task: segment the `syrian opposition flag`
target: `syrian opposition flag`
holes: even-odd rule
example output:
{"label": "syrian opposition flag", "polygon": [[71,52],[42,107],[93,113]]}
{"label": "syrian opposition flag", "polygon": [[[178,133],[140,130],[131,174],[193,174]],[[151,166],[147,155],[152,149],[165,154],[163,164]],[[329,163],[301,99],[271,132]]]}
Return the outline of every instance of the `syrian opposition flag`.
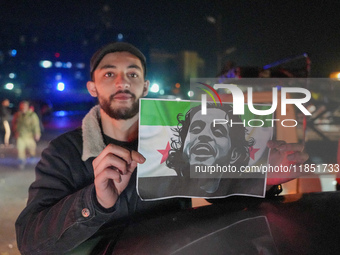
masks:
{"label": "syrian opposition flag", "polygon": [[[147,180],[158,181],[163,179],[160,177],[168,177],[173,178],[177,177],[176,171],[167,167],[166,163],[171,147],[171,139],[177,139],[174,130],[178,125],[177,115],[181,114],[185,116],[189,109],[196,105],[200,105],[201,102],[171,100],[153,99],[140,99],[139,138],[138,150],[146,159],[146,163],[138,165],[137,172],[137,191],[143,200],[143,193],[147,192],[148,186],[145,182]],[[250,157],[249,165],[264,165],[268,163],[268,154],[267,141],[271,139],[273,134],[273,130],[272,123],[268,121],[263,121],[264,125],[261,127],[246,127],[247,131],[246,139],[252,138],[256,141],[254,145],[248,148]],[[273,116],[255,116],[245,108],[245,114],[240,118],[245,119],[246,126],[249,119],[273,119]],[[174,196],[189,197],[193,197],[192,194],[185,194],[185,188],[182,193]],[[156,198],[162,197],[162,192],[153,195]],[[250,125],[258,126],[259,122],[253,121]],[[147,196],[149,198],[153,196],[151,188]],[[143,189],[141,191],[141,180],[144,180]],[[166,195],[165,190],[164,197],[174,197]]]}

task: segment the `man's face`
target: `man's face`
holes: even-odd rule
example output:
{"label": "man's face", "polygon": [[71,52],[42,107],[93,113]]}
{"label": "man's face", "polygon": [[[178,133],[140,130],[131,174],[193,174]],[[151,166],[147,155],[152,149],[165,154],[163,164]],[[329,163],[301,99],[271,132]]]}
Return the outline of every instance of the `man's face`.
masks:
{"label": "man's face", "polygon": [[29,108],[29,104],[25,102],[21,102],[19,106],[20,111],[24,113],[26,113],[27,112]]}
{"label": "man's face", "polygon": [[9,107],[10,103],[11,102],[7,99],[5,99],[2,103],[3,106],[8,107]]}
{"label": "man's face", "polygon": [[139,110],[139,99],[147,94],[148,90],[149,82],[144,80],[143,68],[140,60],[135,56],[127,52],[116,52],[105,55],[94,72],[94,81],[88,83],[88,88],[92,96],[97,96],[101,107],[107,115],[115,119],[129,119],[135,116]]}
{"label": "man's face", "polygon": [[211,165],[215,164],[227,156],[229,151],[230,151],[231,145],[229,134],[229,131],[227,125],[222,125],[218,124],[213,127],[213,119],[225,119],[226,113],[220,109],[208,108],[207,115],[201,115],[201,111],[198,112],[192,117],[187,136],[184,142],[183,149],[183,157],[189,160],[190,165],[195,165],[199,164],[212,166]]}

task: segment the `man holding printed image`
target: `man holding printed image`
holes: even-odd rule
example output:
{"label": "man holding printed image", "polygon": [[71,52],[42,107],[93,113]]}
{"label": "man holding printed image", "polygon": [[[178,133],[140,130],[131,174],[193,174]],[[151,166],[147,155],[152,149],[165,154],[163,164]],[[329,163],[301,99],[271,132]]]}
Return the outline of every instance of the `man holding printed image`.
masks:
{"label": "man holding printed image", "polygon": [[[139,98],[146,96],[149,88],[149,82],[146,78],[146,60],[143,54],[136,48],[130,44],[118,42],[109,44],[98,50],[93,56],[90,63],[91,69],[91,79],[87,84],[87,88],[91,96],[98,98],[99,104],[89,111],[83,120],[82,127],[62,135],[51,142],[42,154],[41,160],[36,167],[36,179],[30,187],[28,203],[16,222],[17,239],[18,247],[22,254],[47,254],[55,252],[65,253],[74,249],[83,243],[102,236],[106,237],[108,243],[103,245],[114,246],[122,231],[127,225],[130,219],[140,215],[156,215],[189,207],[188,200],[179,198],[149,202],[141,201],[136,192],[136,164],[143,164],[147,159],[137,151],[138,135],[138,106]],[[280,164],[285,157],[287,151],[295,151],[288,157],[298,163],[303,163],[309,156],[302,152],[300,145],[272,141],[269,145],[272,150],[272,157],[276,164]],[[272,185],[281,183],[281,180],[267,182]]]}

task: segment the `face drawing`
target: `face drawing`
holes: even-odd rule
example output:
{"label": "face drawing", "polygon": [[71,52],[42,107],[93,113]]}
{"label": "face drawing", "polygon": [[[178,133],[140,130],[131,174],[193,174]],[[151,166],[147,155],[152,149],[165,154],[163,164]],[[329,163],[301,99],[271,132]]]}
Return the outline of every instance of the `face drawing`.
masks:
{"label": "face drawing", "polygon": [[[246,140],[247,128],[240,126],[232,126],[228,124],[214,124],[214,119],[221,119],[228,120],[228,123],[233,122],[241,122],[240,116],[232,115],[232,107],[227,104],[222,106],[210,104],[207,109],[207,115],[201,115],[201,106],[196,106],[192,108],[184,115],[180,113],[177,116],[178,123],[177,127],[173,129],[175,137],[172,141],[171,145],[171,149],[166,163],[169,168],[175,170],[177,175],[182,177],[188,181],[188,185],[191,183],[207,193],[215,193],[219,187],[224,174],[223,172],[217,172],[213,175],[206,170],[210,167],[223,166],[230,166],[237,169],[241,166],[248,165],[249,159],[249,147],[254,145],[255,140],[251,137]],[[196,172],[197,167],[203,171]]]}
{"label": "face drawing", "polygon": [[207,115],[201,115],[201,111],[198,111],[192,118],[183,147],[183,157],[189,161],[190,165],[212,165],[226,158],[231,148],[231,143],[229,133],[229,126],[218,124],[214,126],[213,119],[226,119],[226,114],[223,110],[215,108],[210,108]]}

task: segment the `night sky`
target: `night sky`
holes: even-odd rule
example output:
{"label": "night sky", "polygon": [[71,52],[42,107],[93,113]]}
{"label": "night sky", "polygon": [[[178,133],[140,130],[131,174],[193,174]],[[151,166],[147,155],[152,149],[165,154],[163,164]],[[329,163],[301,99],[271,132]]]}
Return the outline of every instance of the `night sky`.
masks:
{"label": "night sky", "polygon": [[[55,35],[66,38],[73,33],[81,33],[85,29],[95,29],[106,22],[110,23],[115,29],[143,31],[148,35],[150,47],[175,53],[181,50],[195,50],[205,59],[210,68],[208,73],[213,75],[219,72],[212,67],[215,59],[214,50],[217,44],[216,25],[208,22],[206,17],[222,17],[221,26],[221,44],[224,51],[229,49],[229,53],[225,56],[224,60],[233,60],[240,66],[256,66],[260,67],[273,62],[290,57],[308,53],[312,62],[312,77],[328,77],[331,72],[340,70],[340,1],[335,0],[323,1],[286,1],[210,1],[206,0],[190,1],[102,1],[8,1],[2,0],[0,6],[0,35],[8,34],[9,26],[14,37],[22,31],[44,34],[48,37]],[[105,12],[102,6],[106,6]],[[106,16],[100,15],[106,12]]]}

